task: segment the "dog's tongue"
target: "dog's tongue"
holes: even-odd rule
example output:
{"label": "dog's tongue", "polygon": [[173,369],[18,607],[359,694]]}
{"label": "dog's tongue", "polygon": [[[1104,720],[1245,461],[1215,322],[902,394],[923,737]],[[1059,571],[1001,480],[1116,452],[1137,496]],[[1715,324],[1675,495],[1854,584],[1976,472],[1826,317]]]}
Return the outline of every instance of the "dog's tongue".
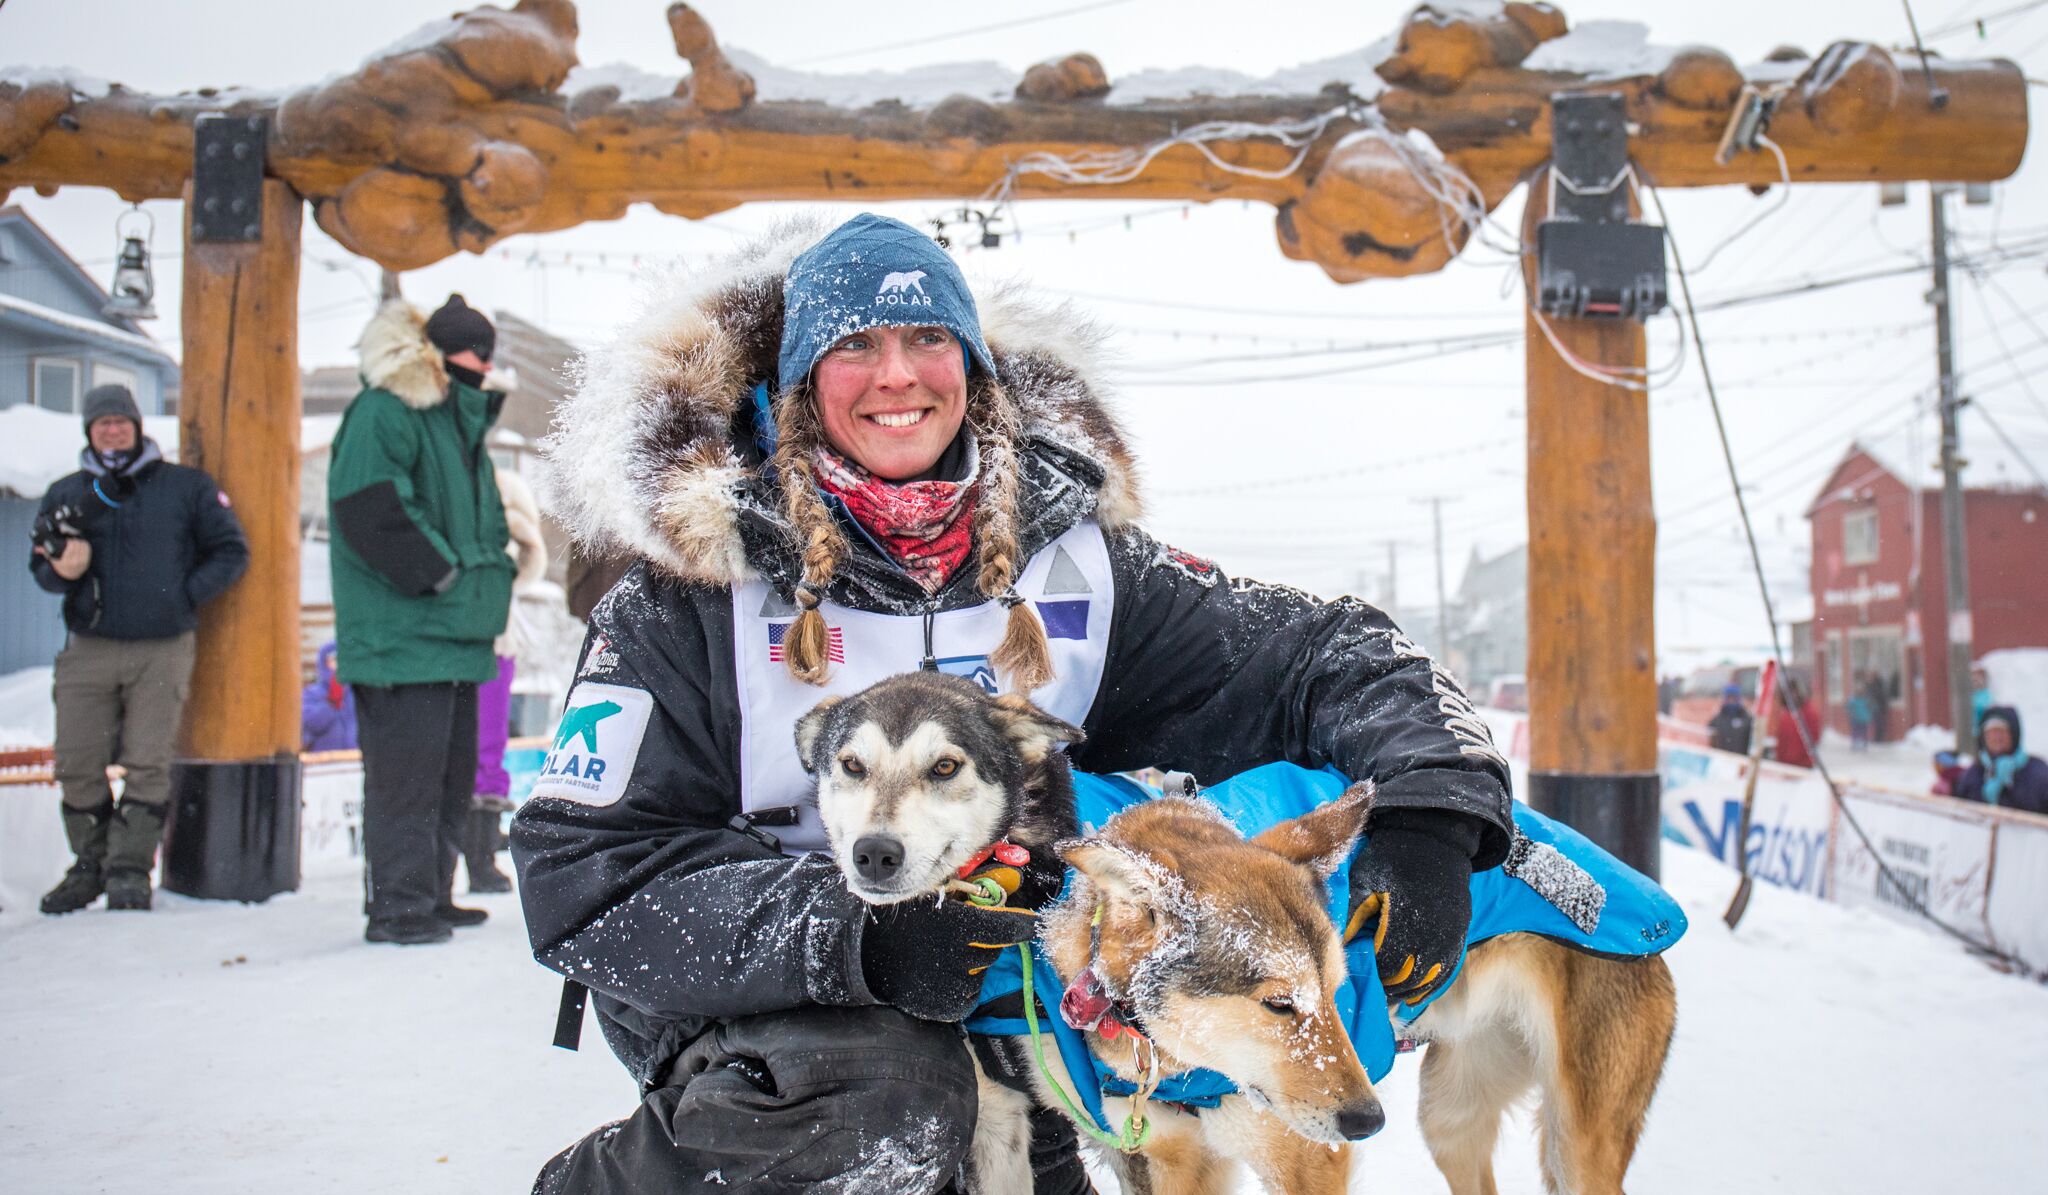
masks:
{"label": "dog's tongue", "polygon": [[1060,1002],[1060,1011],[1063,1019],[1073,1028],[1084,1031],[1096,1028],[1111,1011],[1112,1001],[1096,971],[1091,967],[1082,972],[1066,989]]}

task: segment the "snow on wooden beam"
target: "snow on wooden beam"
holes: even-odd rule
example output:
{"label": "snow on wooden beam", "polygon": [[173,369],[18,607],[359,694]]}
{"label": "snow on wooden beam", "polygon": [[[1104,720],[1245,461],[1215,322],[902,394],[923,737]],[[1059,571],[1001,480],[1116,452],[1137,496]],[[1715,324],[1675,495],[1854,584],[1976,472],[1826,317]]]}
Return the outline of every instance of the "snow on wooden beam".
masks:
{"label": "snow on wooden beam", "polygon": [[[190,170],[193,118],[211,110],[275,118],[268,171],[310,200],[320,226],[357,253],[402,271],[509,236],[619,217],[634,202],[695,218],[754,200],[885,200],[977,197],[1010,179],[1019,197],[1249,199],[1274,205],[1282,251],[1348,281],[1437,270],[1464,244],[1473,210],[1444,211],[1445,184],[1490,209],[1549,154],[1549,96],[1592,87],[1625,95],[1638,165],[1660,186],[1768,185],[1779,181],[1776,159],[1754,152],[1717,165],[1714,153],[1745,83],[1778,97],[1769,135],[1784,149],[1793,181],[1996,180],[2016,170],[2026,143],[2026,82],[2010,62],[1930,62],[1932,81],[1949,99],[1935,108],[1920,63],[1865,44],[1840,43],[1808,63],[1771,62],[1746,75],[1719,51],[1689,47],[1648,62],[1574,58],[1565,48],[1600,44],[1597,34],[1581,38],[1553,5],[1509,2],[1492,11],[1418,6],[1375,80],[1338,80],[1315,94],[1116,101],[1099,61],[1082,54],[1034,67],[1007,102],[956,96],[923,108],[887,101],[856,109],[806,101],[756,99],[754,81],[724,55],[703,16],[681,2],[665,11],[675,46],[693,69],[672,94],[624,101],[615,87],[562,91],[575,60],[576,10],[569,0],[522,0],[509,10],[483,6],[421,31],[346,76],[281,95],[203,92],[157,97],[44,73],[0,78],[0,195],[9,187],[105,186],[132,200],[177,196]],[[1127,178],[1090,183],[1071,171],[1010,174],[1018,161],[1139,156],[1203,122],[1299,127],[1321,121],[1305,150],[1269,136],[1236,136],[1167,146]],[[1435,174],[1411,169],[1419,159],[1385,134],[1419,131]]]}

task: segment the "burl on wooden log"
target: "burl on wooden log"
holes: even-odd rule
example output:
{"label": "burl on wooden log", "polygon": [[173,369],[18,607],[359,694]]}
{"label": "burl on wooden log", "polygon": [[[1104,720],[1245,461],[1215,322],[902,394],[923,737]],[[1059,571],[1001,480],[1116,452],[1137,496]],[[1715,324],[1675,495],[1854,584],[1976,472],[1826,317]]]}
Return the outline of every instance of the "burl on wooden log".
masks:
{"label": "burl on wooden log", "polygon": [[[398,44],[351,75],[276,97],[203,91],[166,97],[74,86],[49,72],[0,80],[0,188],[105,185],[131,200],[177,196],[190,172],[193,118],[208,111],[275,117],[268,171],[313,203],[318,224],[348,248],[393,269],[412,269],[517,232],[542,232],[620,216],[633,202],[696,218],[754,200],[972,199],[1006,183],[1020,196],[1260,201],[1276,208],[1281,249],[1345,282],[1437,270],[1461,248],[1479,208],[1491,209],[1549,155],[1549,99],[1554,92],[1592,87],[1622,93],[1634,127],[1630,150],[1646,176],[1663,186],[1770,185],[1780,181],[1775,157],[1748,153],[1718,164],[1714,153],[1746,76],[1720,51],[1689,46],[1657,73],[1620,76],[1529,69],[1530,54],[1568,31],[1554,4],[1510,2],[1487,14],[1422,4],[1410,13],[1378,83],[1334,78],[1318,93],[1118,101],[1100,61],[1083,53],[1033,67],[1007,102],[957,95],[924,108],[887,100],[854,110],[807,100],[761,100],[695,9],[677,2],[665,9],[670,35],[691,71],[669,94],[626,102],[611,84],[562,91],[576,56],[577,15],[571,0],[521,0],[510,9],[473,8]],[[1788,84],[1780,71],[1755,83],[1779,96],[1769,130],[1796,181],[1997,180],[2016,170],[2026,143],[2026,81],[2010,62],[1907,61],[1867,44],[1833,45]],[[1089,183],[1072,172],[1015,174],[1022,160],[1148,161],[1142,170],[1111,184]],[[1201,145],[1161,144],[1212,121],[1241,131]],[[1242,129],[1317,128],[1309,146]],[[1931,105],[1928,75],[1950,98]]]}

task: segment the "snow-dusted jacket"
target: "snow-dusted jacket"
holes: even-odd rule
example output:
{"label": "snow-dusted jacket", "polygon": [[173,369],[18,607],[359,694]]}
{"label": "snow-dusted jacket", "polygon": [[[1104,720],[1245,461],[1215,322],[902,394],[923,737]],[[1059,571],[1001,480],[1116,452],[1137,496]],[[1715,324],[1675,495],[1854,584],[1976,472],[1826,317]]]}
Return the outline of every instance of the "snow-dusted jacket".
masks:
{"label": "snow-dusted jacket", "polygon": [[31,571],[41,589],[63,595],[63,618],[70,632],[113,639],[142,640],[172,637],[196,629],[199,608],[226,590],[247,569],[250,549],[228,499],[205,471],[162,461],[150,440],[143,455],[116,477],[83,454],[88,467],[57,480],[41,498],[39,517],[67,507],[79,513],[77,527],[93,550],[89,567],[78,579],[66,581],[41,554],[30,554]]}
{"label": "snow-dusted jacket", "polygon": [[440,353],[425,337],[423,315],[400,299],[382,307],[364,331],[360,352],[364,390],[350,403],[332,445],[327,494],[335,537],[330,557],[341,679],[346,683],[376,685],[488,681],[498,674],[492,642],[505,630],[514,573],[504,512],[484,439],[504,400],[504,390],[489,376],[481,389],[448,378]]}
{"label": "snow-dusted jacket", "polygon": [[[790,227],[713,275],[677,284],[613,345],[590,358],[582,388],[558,413],[542,496],[587,546],[641,558],[593,611],[577,691],[601,685],[602,701],[572,693],[551,766],[575,767],[579,749],[610,767],[585,800],[535,796],[516,816],[511,839],[532,943],[541,962],[591,987],[607,1039],[644,1085],[656,1085],[679,1048],[713,1020],[807,1006],[877,1004],[861,971],[865,911],[824,854],[784,854],[740,825],[747,716],[735,636],[735,593],[765,585],[768,605],[787,605],[800,578],[799,551],[756,442],[752,387],[775,374],[784,274],[792,258],[827,229]],[[1078,316],[1011,285],[976,288],[981,320],[999,375],[982,400],[1014,406],[1018,551],[1029,561],[1070,531],[1104,543],[1113,615],[1093,645],[1102,666],[1074,762],[1099,773],[1166,764],[1216,781],[1274,759],[1337,768],[1379,783],[1379,808],[1452,809],[1486,826],[1476,866],[1500,863],[1510,842],[1508,770],[1453,682],[1379,611],[1352,598],[1325,603],[1295,589],[1230,578],[1208,562],[1161,545],[1139,529],[1135,466],[1095,379],[1098,334]],[[969,568],[931,597],[858,532],[825,600],[842,608],[923,621],[924,616],[982,605]]]}

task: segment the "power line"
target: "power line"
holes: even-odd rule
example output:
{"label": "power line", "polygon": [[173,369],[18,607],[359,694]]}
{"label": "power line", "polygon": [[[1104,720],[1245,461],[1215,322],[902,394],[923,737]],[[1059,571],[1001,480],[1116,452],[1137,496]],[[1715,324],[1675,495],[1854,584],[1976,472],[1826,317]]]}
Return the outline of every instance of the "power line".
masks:
{"label": "power line", "polygon": [[861,55],[922,46],[944,41],[1031,24],[1127,4],[1132,0],[1101,0],[1095,3],[914,39],[844,50],[790,62],[787,66],[804,66]]}
{"label": "power line", "polygon": [[2048,490],[2048,478],[2044,478],[2041,472],[2032,462],[2028,454],[2019,447],[1991,414],[1988,408],[1979,401],[1968,404],[1967,409],[1975,411],[1981,417],[2013,454],[2018,463],[2030,473],[2044,490]]}
{"label": "power line", "polygon": [[1975,28],[1981,32],[1986,24],[2007,17],[2025,13],[2048,6],[2048,0],[2031,0],[2031,2],[2014,5],[1998,11],[1955,20],[1928,30],[1924,35],[1928,40]]}

